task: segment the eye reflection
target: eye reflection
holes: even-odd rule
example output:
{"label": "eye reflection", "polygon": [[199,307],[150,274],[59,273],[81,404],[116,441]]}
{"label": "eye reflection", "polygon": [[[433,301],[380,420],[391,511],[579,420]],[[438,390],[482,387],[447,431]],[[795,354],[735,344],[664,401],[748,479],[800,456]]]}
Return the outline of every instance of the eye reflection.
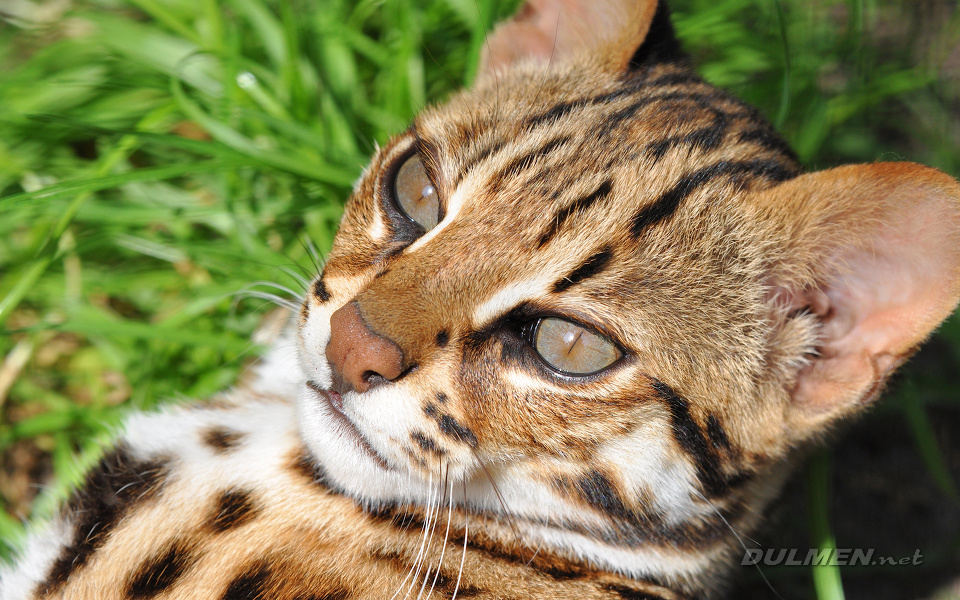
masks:
{"label": "eye reflection", "polygon": [[437,225],[439,221],[440,203],[439,193],[427,174],[426,170],[419,156],[415,154],[407,159],[397,172],[394,183],[394,194],[398,207],[407,216],[428,231]]}

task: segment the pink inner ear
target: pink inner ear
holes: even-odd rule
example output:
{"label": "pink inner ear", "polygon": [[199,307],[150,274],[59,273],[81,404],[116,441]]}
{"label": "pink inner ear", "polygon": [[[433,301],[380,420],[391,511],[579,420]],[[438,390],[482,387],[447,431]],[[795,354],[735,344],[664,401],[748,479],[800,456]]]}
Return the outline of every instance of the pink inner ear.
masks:
{"label": "pink inner ear", "polygon": [[[623,50],[633,52],[642,42],[656,9],[656,0],[528,0],[513,19],[501,25],[487,38],[480,73],[487,74],[496,73],[524,59],[546,64],[551,61],[559,62],[581,53],[593,51],[606,55],[615,54],[615,49],[600,47],[612,44],[625,46]],[[601,56],[605,60],[610,60],[610,56]]]}
{"label": "pink inner ear", "polygon": [[936,198],[934,192],[908,180],[891,190],[885,197],[873,198],[863,218],[871,219],[850,233],[858,238],[859,245],[841,250],[826,263],[826,274],[818,291],[794,296],[793,301],[802,300],[821,320],[819,354],[801,374],[793,391],[794,402],[817,411],[869,400],[892,370],[905,359],[936,325],[949,313],[956,301],[958,272],[960,261],[960,234],[956,204],[947,197]]}

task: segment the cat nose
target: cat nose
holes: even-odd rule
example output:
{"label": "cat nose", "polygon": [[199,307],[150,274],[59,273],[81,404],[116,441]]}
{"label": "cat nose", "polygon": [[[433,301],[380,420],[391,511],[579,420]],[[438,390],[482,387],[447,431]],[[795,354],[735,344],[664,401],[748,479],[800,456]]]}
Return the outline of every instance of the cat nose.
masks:
{"label": "cat nose", "polygon": [[352,301],[333,313],[330,318],[331,336],[325,352],[327,360],[349,388],[364,393],[374,384],[395,379],[403,373],[403,354],[399,347],[390,340],[375,333],[364,323],[357,301]]}

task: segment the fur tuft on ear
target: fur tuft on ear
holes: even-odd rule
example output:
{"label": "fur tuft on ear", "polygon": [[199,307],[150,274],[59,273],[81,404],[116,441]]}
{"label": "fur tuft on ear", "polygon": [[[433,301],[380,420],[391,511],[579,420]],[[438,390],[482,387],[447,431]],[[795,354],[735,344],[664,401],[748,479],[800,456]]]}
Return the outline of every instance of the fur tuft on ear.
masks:
{"label": "fur tuft on ear", "polygon": [[828,423],[865,405],[877,395],[885,380],[954,309],[960,297],[960,184],[940,171],[909,163],[879,163],[845,167],[804,175],[756,195],[756,207],[778,230],[776,238],[781,244],[771,267],[771,312],[783,326],[813,317],[817,348],[791,384],[787,423],[798,439],[813,436]]}
{"label": "fur tuft on ear", "polygon": [[[593,56],[614,72],[623,72],[647,60],[661,60],[680,51],[674,36],[667,9],[663,0],[595,0],[588,2],[581,0],[528,0],[513,19],[498,26],[488,38],[481,60],[480,77],[493,75],[519,62],[562,63],[587,55]],[[649,35],[652,43],[648,46],[645,42]],[[652,31],[652,25],[657,27],[658,31]]]}

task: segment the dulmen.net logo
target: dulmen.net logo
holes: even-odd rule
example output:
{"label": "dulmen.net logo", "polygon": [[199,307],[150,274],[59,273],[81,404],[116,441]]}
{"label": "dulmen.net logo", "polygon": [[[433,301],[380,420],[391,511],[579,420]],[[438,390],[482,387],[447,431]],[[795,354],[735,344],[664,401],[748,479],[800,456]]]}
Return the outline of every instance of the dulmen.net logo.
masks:
{"label": "dulmen.net logo", "polygon": [[809,566],[813,565],[858,566],[866,566],[921,565],[923,558],[922,552],[918,548],[912,556],[900,556],[900,557],[877,555],[874,548],[858,549],[847,548],[829,549],[772,548],[770,549],[747,549],[741,562],[741,566],[753,566],[757,565],[772,566]]}

